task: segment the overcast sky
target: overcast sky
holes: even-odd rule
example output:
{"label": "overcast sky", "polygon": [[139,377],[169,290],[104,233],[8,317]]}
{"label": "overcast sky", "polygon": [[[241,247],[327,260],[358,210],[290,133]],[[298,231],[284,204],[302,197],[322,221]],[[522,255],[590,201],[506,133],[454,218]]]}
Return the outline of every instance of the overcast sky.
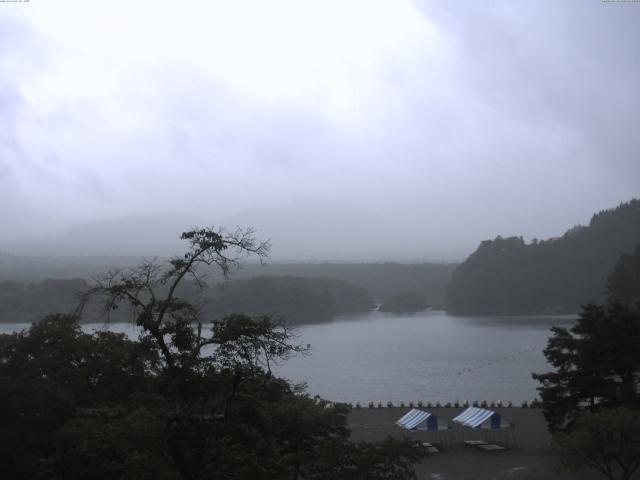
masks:
{"label": "overcast sky", "polygon": [[511,235],[543,238],[559,235],[574,224],[587,222],[594,212],[640,195],[640,2],[562,1],[301,1],[98,1],[32,0],[27,3],[0,3],[0,250],[39,253],[165,253],[181,230],[193,225],[251,225],[273,242],[272,260],[463,260],[482,239]]}

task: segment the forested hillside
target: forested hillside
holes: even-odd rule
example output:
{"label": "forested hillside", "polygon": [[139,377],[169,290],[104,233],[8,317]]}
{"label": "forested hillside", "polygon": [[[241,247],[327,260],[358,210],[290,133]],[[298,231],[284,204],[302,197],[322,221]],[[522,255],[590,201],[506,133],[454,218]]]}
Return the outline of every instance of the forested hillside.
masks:
{"label": "forested hillside", "polygon": [[82,278],[87,279],[100,274],[114,267],[123,268],[133,267],[144,259],[140,257],[110,256],[79,256],[75,257],[39,256],[15,255],[0,250],[0,281],[5,280],[20,282],[40,282],[46,279],[73,279]]}
{"label": "forested hillside", "polygon": [[608,281],[608,301],[612,304],[617,302],[627,309],[640,309],[640,243],[635,251],[631,254],[622,255],[618,261]]}
{"label": "forested hillside", "polygon": [[46,279],[41,282],[33,283],[10,281],[0,281],[0,322],[30,322],[41,319],[53,312],[61,312],[68,313],[72,311],[79,301],[78,292],[87,288],[87,283],[81,279],[58,280]]}
{"label": "forested hillside", "polygon": [[455,270],[447,287],[447,307],[453,313],[486,314],[568,313],[577,312],[579,307],[589,301],[603,303],[607,279],[622,254],[632,253],[640,243],[640,200],[634,199],[613,209],[601,211],[593,216],[588,226],[580,226],[570,229],[561,237],[527,243],[520,237],[501,238],[483,241],[475,252]]}
{"label": "forested hillside", "polygon": [[[394,295],[411,290],[424,294],[429,304],[435,307],[444,305],[446,286],[457,264],[428,263],[406,264],[389,262],[387,263],[270,263],[263,265],[252,263],[245,264],[242,269],[234,273],[234,279],[247,279],[257,276],[292,276],[308,278],[326,277],[339,279],[365,287],[376,303],[386,302]],[[7,254],[0,251],[0,280],[8,280],[24,282],[39,282],[48,278],[64,279],[83,278],[87,279],[105,272],[114,267],[126,269],[133,267],[142,261],[143,257],[33,257]],[[224,282],[217,271],[211,270],[210,284]]]}
{"label": "forested hillside", "polygon": [[457,264],[427,263],[405,264],[389,262],[387,263],[303,263],[255,265],[246,265],[239,271],[234,274],[234,278],[239,279],[259,275],[286,276],[294,276],[311,278],[318,277],[326,277],[339,279],[359,285],[367,289],[375,302],[380,303],[388,301],[392,296],[411,290],[424,294],[428,303],[433,306],[440,306],[444,304],[446,286]]}
{"label": "forested hillside", "polygon": [[[180,294],[202,307],[204,313],[214,319],[233,313],[245,312],[258,315],[271,314],[284,317],[293,322],[305,319],[329,319],[336,315],[367,311],[373,308],[373,302],[366,288],[341,280],[326,278],[315,278],[259,276],[241,280],[235,280],[214,284],[200,293],[195,284],[187,282],[180,287]],[[58,280],[47,279],[41,282],[33,283],[8,281],[0,282],[0,322],[31,322],[42,318],[52,312],[70,313],[74,311],[80,300],[79,293],[89,288],[89,284],[82,279]],[[96,305],[89,304],[83,313],[83,322],[94,322],[104,320]],[[111,321],[131,321],[129,309],[125,305],[109,314]]]}
{"label": "forested hillside", "polygon": [[205,292],[206,302],[205,308],[208,313],[218,317],[239,312],[258,315],[269,314],[286,317],[292,321],[311,318],[330,318],[337,314],[364,312],[373,308],[373,302],[366,288],[340,280],[329,278],[305,278],[289,276],[261,276],[248,279],[231,281],[215,285]]}
{"label": "forested hillside", "polygon": [[424,295],[413,291],[407,291],[395,295],[388,301],[384,303],[379,307],[379,311],[386,312],[402,313],[417,312],[424,310],[428,307]]}

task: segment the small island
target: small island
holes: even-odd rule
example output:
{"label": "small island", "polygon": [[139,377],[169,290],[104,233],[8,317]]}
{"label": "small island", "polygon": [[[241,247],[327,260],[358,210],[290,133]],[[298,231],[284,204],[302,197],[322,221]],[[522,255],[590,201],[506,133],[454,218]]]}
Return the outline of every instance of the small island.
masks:
{"label": "small island", "polygon": [[391,299],[384,303],[379,307],[379,311],[385,312],[404,313],[417,312],[426,309],[428,305],[427,306],[425,295],[414,291],[407,291],[405,292],[399,293],[391,297]]}

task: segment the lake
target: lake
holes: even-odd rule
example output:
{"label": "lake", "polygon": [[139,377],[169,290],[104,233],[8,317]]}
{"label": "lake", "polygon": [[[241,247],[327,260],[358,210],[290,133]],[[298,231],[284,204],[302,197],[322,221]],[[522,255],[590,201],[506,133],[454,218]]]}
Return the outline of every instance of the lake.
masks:
{"label": "lake", "polygon": [[[537,382],[532,380],[531,373],[549,371],[543,352],[552,325],[571,326],[576,316],[538,316],[492,317],[451,316],[441,311],[431,311],[402,315],[374,311],[366,314],[336,317],[333,321],[298,326],[298,343],[311,345],[311,355],[292,359],[276,367],[276,373],[295,382],[308,382],[308,393],[332,400],[366,404],[370,401],[383,402],[435,401],[445,402],[482,400],[520,403],[535,398]],[[127,324],[110,325],[111,330],[125,332],[134,339],[138,329]],[[8,332],[27,328],[27,324],[0,324],[0,331]],[[102,328],[104,324],[85,324],[82,328],[86,331]]]}

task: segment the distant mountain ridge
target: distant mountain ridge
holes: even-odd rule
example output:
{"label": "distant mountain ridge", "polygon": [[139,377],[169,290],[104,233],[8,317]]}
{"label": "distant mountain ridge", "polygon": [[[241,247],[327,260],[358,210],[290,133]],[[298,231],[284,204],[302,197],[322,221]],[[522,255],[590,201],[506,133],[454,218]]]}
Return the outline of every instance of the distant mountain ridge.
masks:
{"label": "distant mountain ridge", "polygon": [[[245,263],[240,270],[233,272],[232,279],[246,279],[257,276],[294,276],[308,278],[326,277],[339,279],[365,287],[376,302],[382,302],[394,295],[409,290],[414,290],[425,294],[430,304],[439,306],[444,304],[446,285],[457,265],[440,263],[388,263],[270,263],[263,265],[252,263]],[[5,280],[24,282],[38,282],[48,278],[64,279],[81,278],[88,280],[115,267],[127,269],[139,263],[144,257],[128,256],[86,256],[82,257],[24,256],[4,253],[0,250],[0,281]],[[214,270],[210,279],[212,284],[223,280],[218,271]]]}
{"label": "distant mountain ridge", "polygon": [[591,301],[604,302],[607,279],[621,255],[632,253],[640,243],[640,199],[634,199],[615,208],[601,211],[594,215],[588,225],[571,228],[562,237],[539,241],[535,240],[528,244],[520,237],[514,237],[483,241],[474,253],[456,268],[447,286],[447,308],[451,313],[464,314],[523,314],[572,313],[577,311],[581,305]]}
{"label": "distant mountain ridge", "polygon": [[309,278],[289,276],[257,276],[250,278],[219,283],[203,292],[204,304],[204,311],[214,318],[220,318],[226,315],[240,312],[252,315],[272,314],[293,321],[312,318],[329,319],[336,315],[367,312],[374,307],[370,294],[365,288],[339,279],[323,277],[317,278]]}
{"label": "distant mountain ridge", "polygon": [[52,313],[71,313],[78,304],[80,292],[89,287],[84,279],[46,279],[36,283],[30,283],[11,281],[0,281],[0,322],[10,322],[14,323],[29,322],[39,320]]}
{"label": "distant mountain ridge", "polygon": [[[234,280],[215,284],[201,292],[192,282],[185,282],[179,292],[180,296],[201,306],[201,313],[208,319],[220,318],[233,313],[245,313],[253,315],[273,314],[293,322],[311,319],[329,320],[336,315],[367,312],[373,308],[373,302],[366,288],[341,280],[329,278],[316,278],[259,276],[243,280]],[[36,283],[30,282],[0,281],[0,322],[17,323],[37,321],[52,313],[72,313],[80,303],[80,293],[90,287],[84,279],[46,279]],[[83,322],[99,322],[105,320],[100,302],[94,301],[87,304],[84,310]],[[131,321],[129,307],[124,307],[110,313],[110,321]]]}

